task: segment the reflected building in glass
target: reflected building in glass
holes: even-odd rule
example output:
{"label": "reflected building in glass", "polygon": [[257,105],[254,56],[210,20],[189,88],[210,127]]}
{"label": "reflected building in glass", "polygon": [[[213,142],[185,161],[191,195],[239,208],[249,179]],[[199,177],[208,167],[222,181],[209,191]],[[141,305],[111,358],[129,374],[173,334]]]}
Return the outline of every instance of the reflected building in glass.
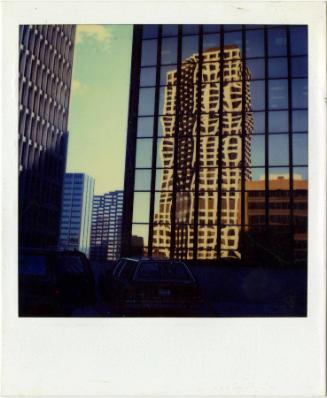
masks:
{"label": "reflected building in glass", "polygon": [[[251,248],[260,246],[259,238],[263,228],[267,236],[278,228],[271,219],[275,190],[273,181],[276,175],[283,175],[287,184],[285,198],[288,202],[289,216],[283,229],[292,243],[281,249],[275,247],[276,253],[272,258],[295,258],[295,225],[297,221],[295,207],[298,188],[297,175],[307,184],[307,135],[308,131],[307,66],[307,26],[251,25],[136,25],[134,29],[125,175],[122,255],[131,255],[140,251],[133,236],[143,238],[143,254],[194,260],[246,259],[255,260],[255,251]],[[249,217],[249,193],[258,180],[263,197],[263,219]],[[305,231],[307,219],[304,215],[301,229]],[[306,236],[300,245],[306,246]],[[258,246],[252,244],[253,239],[258,241]]]}
{"label": "reflected building in glass", "polygon": [[[162,173],[161,190],[159,202],[159,210],[154,216],[153,245],[153,254],[169,257],[170,253],[172,194],[167,188],[176,184],[175,223],[175,243],[174,252],[177,257],[193,259],[195,199],[195,192],[198,191],[198,240],[197,257],[205,259],[217,258],[218,232],[221,245],[221,257],[240,257],[239,244],[241,197],[240,193],[242,173],[238,167],[242,159],[242,100],[245,99],[245,151],[246,179],[250,179],[250,143],[252,128],[252,120],[249,84],[250,76],[248,68],[243,74],[246,80],[244,97],[242,91],[243,66],[240,55],[240,49],[236,46],[225,46],[222,52],[219,48],[209,49],[203,52],[201,74],[201,80],[204,84],[198,87],[197,83],[199,72],[199,57],[196,53],[181,63],[179,93],[175,89],[177,85],[177,69],[167,72],[162,121],[163,129],[163,137],[158,155],[165,168]],[[176,154],[177,172],[174,177],[174,136],[178,136],[178,150]],[[176,125],[175,106],[179,101],[181,115]],[[220,213],[218,199],[218,183],[222,189]],[[200,123],[200,144],[197,134],[197,123]],[[223,114],[220,118],[220,101],[222,101]],[[200,161],[197,180],[197,157]],[[219,215],[222,226],[217,228]],[[200,105],[198,92],[200,88]],[[200,120],[196,114],[201,114]]]}

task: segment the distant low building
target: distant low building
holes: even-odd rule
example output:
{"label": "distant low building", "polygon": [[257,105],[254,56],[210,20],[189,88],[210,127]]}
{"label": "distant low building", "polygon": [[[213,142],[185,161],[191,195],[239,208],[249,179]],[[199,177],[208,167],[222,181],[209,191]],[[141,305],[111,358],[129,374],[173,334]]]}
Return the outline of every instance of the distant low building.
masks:
{"label": "distant low building", "polygon": [[94,190],[94,178],[82,173],[66,173],[64,179],[64,189],[62,205],[61,225],[59,245],[61,249],[72,250],[78,250],[84,252],[88,257],[90,250],[91,220]]}
{"label": "distant low building", "polygon": [[122,216],[123,206],[123,191],[106,192],[104,195],[94,195],[92,217],[91,242],[91,258],[98,261],[111,260],[115,260],[120,257],[121,247]]}
{"label": "distant low building", "polygon": [[[291,210],[291,206],[290,195],[291,197],[290,182],[288,176],[282,175],[270,175],[269,184],[269,194],[268,201],[266,204],[265,180],[249,181],[246,182],[246,217],[247,231],[256,236],[255,240],[260,244],[260,235],[262,238],[262,243],[267,244],[268,240],[261,232],[268,221],[270,233],[272,236],[275,230],[279,237],[274,243],[275,247],[284,254],[287,245],[294,245],[294,256],[296,260],[306,259],[307,253],[307,231],[308,181],[303,179],[300,175],[294,174],[293,179],[293,205]],[[289,252],[293,253],[293,248],[289,248]],[[266,219],[266,210],[268,213],[268,219]],[[280,241],[282,236],[284,236],[284,241]],[[272,246],[270,249],[275,250]]]}

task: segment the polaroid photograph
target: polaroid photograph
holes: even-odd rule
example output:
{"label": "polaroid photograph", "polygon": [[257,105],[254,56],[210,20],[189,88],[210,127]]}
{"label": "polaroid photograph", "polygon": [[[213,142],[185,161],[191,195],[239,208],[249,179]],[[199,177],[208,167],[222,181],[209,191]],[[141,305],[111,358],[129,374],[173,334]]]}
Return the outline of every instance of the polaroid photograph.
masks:
{"label": "polaroid photograph", "polygon": [[47,2],[11,2],[4,4],[3,85],[2,90],[3,130],[2,205],[3,237],[3,392],[5,396],[252,396],[325,396],[326,228],[326,10],[324,2],[158,2]]}

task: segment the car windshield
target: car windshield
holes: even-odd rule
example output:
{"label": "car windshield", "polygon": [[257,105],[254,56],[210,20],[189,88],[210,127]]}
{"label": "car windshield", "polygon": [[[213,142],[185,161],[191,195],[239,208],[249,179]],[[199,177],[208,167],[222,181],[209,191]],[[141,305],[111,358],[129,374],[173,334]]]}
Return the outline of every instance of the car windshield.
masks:
{"label": "car windshield", "polygon": [[182,262],[156,261],[145,261],[147,262],[142,262],[138,271],[138,278],[146,280],[169,280],[188,281],[191,279],[189,274],[185,266]]}
{"label": "car windshield", "polygon": [[20,274],[25,275],[30,275],[43,276],[47,275],[46,257],[43,255],[20,255],[19,258],[19,268]]}

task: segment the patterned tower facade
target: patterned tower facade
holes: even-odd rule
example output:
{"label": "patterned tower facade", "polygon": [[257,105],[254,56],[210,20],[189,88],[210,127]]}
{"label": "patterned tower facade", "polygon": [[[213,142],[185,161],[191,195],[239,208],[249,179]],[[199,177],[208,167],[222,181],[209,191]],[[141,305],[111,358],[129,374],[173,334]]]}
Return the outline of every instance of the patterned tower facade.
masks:
{"label": "patterned tower facade", "polygon": [[19,156],[19,240],[20,246],[36,247],[56,247],[59,239],[61,201],[65,168],[68,133],[67,128],[75,33],[75,25],[21,25],[19,31]]}
{"label": "patterned tower facade", "polygon": [[[219,48],[209,49],[202,54],[202,62],[201,109],[199,109],[198,92],[199,56],[195,54],[182,62],[179,93],[176,89],[177,70],[167,72],[167,84],[165,89],[164,110],[161,120],[164,134],[159,155],[165,168],[162,174],[159,210],[154,216],[153,244],[156,249],[155,254],[170,257],[169,249],[171,236],[170,223],[172,211],[172,195],[171,188],[174,183],[176,187],[175,232],[175,257],[193,259],[194,229],[195,190],[198,183],[198,238],[197,259],[216,259],[217,242],[220,238],[220,257],[240,258],[239,244],[241,211],[241,192],[242,170],[241,166],[243,155],[245,164],[243,179],[247,180],[251,179],[251,136],[253,128],[250,94],[250,73],[247,67],[244,72],[239,48],[235,46],[226,46],[223,50],[223,63],[219,62],[221,56]],[[176,125],[176,104],[179,100],[180,113],[179,120]],[[197,180],[195,162],[200,159],[199,175]],[[200,123],[200,143],[196,134],[198,123]],[[217,191],[221,189],[221,203],[219,207]],[[176,159],[177,173],[174,173],[174,155]],[[220,122],[222,134],[219,134]],[[220,228],[216,227],[220,221]]]}
{"label": "patterned tower facade", "polygon": [[104,195],[94,195],[92,217],[91,242],[91,258],[98,261],[109,260],[115,260],[120,257],[121,245],[122,222],[123,200],[123,191],[106,192]]}

